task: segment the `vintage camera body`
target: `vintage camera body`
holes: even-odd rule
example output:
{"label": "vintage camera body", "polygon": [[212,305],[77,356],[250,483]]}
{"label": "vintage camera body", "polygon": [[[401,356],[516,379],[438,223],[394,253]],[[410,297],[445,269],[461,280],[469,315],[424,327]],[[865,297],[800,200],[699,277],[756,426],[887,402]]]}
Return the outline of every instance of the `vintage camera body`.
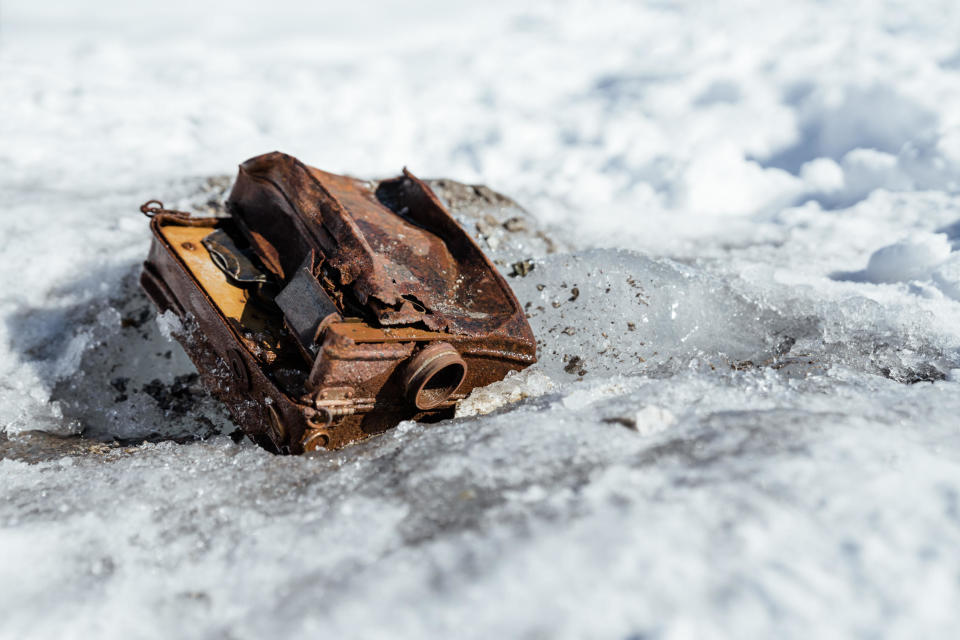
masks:
{"label": "vintage camera body", "polygon": [[401,177],[374,183],[319,171],[281,153],[269,153],[243,163],[227,204],[228,217],[200,218],[145,205],[154,239],[141,276],[141,285],[160,310],[176,313],[183,329],[175,333],[200,372],[207,388],[227,405],[235,422],[250,438],[273,452],[290,453],[344,446],[395,426],[401,420],[434,420],[451,416],[456,402],[474,389],[536,362],[536,344],[525,315],[507,283],[426,184],[405,170]]}

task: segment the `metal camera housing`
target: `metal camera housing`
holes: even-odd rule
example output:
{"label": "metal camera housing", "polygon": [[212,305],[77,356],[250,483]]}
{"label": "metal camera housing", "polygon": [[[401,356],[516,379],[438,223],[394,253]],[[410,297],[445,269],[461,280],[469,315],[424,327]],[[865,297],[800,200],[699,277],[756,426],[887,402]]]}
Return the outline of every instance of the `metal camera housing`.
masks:
{"label": "metal camera housing", "polygon": [[365,181],[321,171],[276,151],[244,162],[227,202],[228,217],[197,218],[145,204],[154,238],[141,275],[141,286],[160,310],[176,313],[184,328],[176,336],[198,368],[208,389],[227,405],[234,421],[249,437],[271,451],[296,454],[319,448],[338,448],[393,427],[402,420],[435,420],[451,416],[456,403],[476,387],[491,383],[536,361],[536,343],[524,313],[506,281],[425,183],[409,173],[384,181]]}

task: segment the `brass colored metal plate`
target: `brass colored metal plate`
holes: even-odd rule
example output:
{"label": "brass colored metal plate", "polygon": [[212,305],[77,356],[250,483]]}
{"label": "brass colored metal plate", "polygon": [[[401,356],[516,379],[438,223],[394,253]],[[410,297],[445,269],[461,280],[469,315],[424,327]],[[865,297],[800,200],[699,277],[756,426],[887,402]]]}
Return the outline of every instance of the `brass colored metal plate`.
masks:
{"label": "brass colored metal plate", "polygon": [[277,327],[276,319],[266,313],[250,300],[248,289],[234,285],[214,262],[202,241],[212,231],[212,227],[202,226],[183,226],[171,224],[160,226],[160,232],[222,314],[227,318],[236,322],[240,327],[253,331],[275,331]]}

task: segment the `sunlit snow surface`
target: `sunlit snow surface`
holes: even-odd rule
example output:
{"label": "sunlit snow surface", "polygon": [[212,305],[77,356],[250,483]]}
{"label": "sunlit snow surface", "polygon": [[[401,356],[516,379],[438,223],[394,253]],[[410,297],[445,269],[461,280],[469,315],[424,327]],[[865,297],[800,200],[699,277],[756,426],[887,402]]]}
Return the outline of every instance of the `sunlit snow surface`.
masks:
{"label": "sunlit snow surface", "polygon": [[[33,3],[19,0],[2,4],[0,35],[0,456],[0,638],[518,637],[665,638],[955,637],[960,624],[960,8],[956,2],[625,3],[587,2],[384,3],[367,7],[284,2],[162,3]],[[466,227],[503,267],[530,258],[534,270],[510,279],[540,342],[540,363],[467,399],[453,420],[429,426],[406,423],[382,437],[337,452],[281,458],[221,435],[231,429],[222,409],[199,388],[191,365],[135,286],[149,236],[136,206],[151,197],[200,211],[223,197],[237,162],[276,148],[329,170],[373,177],[411,171],[489,186],[521,202],[529,215],[487,192],[434,183]]]}

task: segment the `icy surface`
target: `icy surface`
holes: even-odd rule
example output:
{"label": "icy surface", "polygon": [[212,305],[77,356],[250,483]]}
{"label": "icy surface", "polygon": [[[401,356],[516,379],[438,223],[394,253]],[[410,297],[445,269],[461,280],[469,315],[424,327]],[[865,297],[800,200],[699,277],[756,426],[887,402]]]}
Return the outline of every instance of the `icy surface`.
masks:
{"label": "icy surface", "polygon": [[[0,41],[0,637],[390,637],[666,638],[955,637],[960,615],[960,53],[960,5],[954,2],[699,2],[381,3],[367,9],[291,2],[166,3],[34,3],[4,2]],[[327,169],[371,177],[394,175],[404,164],[431,183],[507,275],[541,343],[539,364],[468,397],[453,420],[430,426],[406,423],[382,437],[336,452],[282,459],[225,436],[232,429],[222,409],[202,391],[190,363],[135,285],[149,237],[137,205],[158,196],[177,209],[217,210],[238,161],[276,148]]]}

